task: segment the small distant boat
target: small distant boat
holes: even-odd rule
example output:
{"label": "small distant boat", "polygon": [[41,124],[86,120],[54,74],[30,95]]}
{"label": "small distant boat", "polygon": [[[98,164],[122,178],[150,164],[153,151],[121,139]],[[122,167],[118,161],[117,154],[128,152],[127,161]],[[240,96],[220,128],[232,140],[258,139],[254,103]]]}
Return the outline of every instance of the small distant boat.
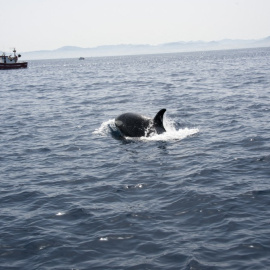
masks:
{"label": "small distant boat", "polygon": [[19,62],[18,60],[21,56],[20,54],[16,55],[16,50],[15,47],[13,51],[14,55],[15,56],[10,55],[8,56],[3,53],[0,57],[0,70],[8,69],[12,69],[27,68],[28,62]]}
{"label": "small distant boat", "polygon": [[85,58],[84,57],[80,57],[79,60],[85,60]]}

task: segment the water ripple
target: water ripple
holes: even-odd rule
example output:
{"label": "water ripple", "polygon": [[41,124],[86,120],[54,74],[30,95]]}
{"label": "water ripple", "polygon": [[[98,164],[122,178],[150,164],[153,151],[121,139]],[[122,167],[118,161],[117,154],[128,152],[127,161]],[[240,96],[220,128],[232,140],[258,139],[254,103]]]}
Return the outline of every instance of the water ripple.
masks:
{"label": "water ripple", "polygon": [[[28,69],[1,73],[0,106],[0,131],[1,215],[0,268],[7,269],[233,269],[265,269],[269,263],[269,203],[270,148],[269,133],[269,82],[270,75],[269,62],[270,52],[268,47],[259,49],[203,52],[173,54],[89,58],[83,62],[73,59],[30,61]],[[165,123],[167,132],[161,136],[121,141],[114,132],[114,118],[123,112],[132,111],[151,116],[160,108],[167,108]]]}

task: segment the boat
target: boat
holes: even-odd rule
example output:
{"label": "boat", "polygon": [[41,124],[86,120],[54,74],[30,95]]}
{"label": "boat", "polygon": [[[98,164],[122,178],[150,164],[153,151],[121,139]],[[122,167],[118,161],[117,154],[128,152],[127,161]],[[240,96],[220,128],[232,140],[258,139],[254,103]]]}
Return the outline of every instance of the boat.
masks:
{"label": "boat", "polygon": [[85,58],[84,57],[80,57],[79,60],[85,60]]}
{"label": "boat", "polygon": [[13,56],[11,55],[7,56],[4,52],[0,57],[0,70],[8,69],[12,69],[27,68],[28,62],[21,62],[17,60],[22,56],[19,53],[17,56],[16,51],[15,47],[13,51],[14,55]]}

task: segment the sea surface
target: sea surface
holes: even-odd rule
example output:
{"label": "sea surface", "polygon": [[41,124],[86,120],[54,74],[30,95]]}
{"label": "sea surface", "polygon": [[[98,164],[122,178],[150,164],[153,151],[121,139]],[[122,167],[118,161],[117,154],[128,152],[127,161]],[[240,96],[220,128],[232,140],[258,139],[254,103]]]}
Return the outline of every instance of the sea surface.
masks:
{"label": "sea surface", "polygon": [[[30,61],[28,69],[0,71],[0,269],[113,269],[117,270],[126,269],[190,269],[238,269],[248,270],[269,269],[270,265],[270,48],[152,55],[88,58],[84,60],[70,59]],[[166,108],[164,123],[167,133],[146,138],[131,138],[121,139],[115,135],[114,119],[121,113],[134,112],[153,117],[161,108]]]}

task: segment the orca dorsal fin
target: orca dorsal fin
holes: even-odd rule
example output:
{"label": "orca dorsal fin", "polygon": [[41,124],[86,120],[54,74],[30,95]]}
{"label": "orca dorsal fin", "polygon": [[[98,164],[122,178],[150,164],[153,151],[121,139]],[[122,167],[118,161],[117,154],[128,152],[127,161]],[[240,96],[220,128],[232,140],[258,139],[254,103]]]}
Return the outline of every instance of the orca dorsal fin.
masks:
{"label": "orca dorsal fin", "polygon": [[154,118],[153,122],[155,127],[159,127],[164,129],[165,132],[165,129],[163,125],[163,116],[166,111],[166,109],[161,109],[156,115]]}

